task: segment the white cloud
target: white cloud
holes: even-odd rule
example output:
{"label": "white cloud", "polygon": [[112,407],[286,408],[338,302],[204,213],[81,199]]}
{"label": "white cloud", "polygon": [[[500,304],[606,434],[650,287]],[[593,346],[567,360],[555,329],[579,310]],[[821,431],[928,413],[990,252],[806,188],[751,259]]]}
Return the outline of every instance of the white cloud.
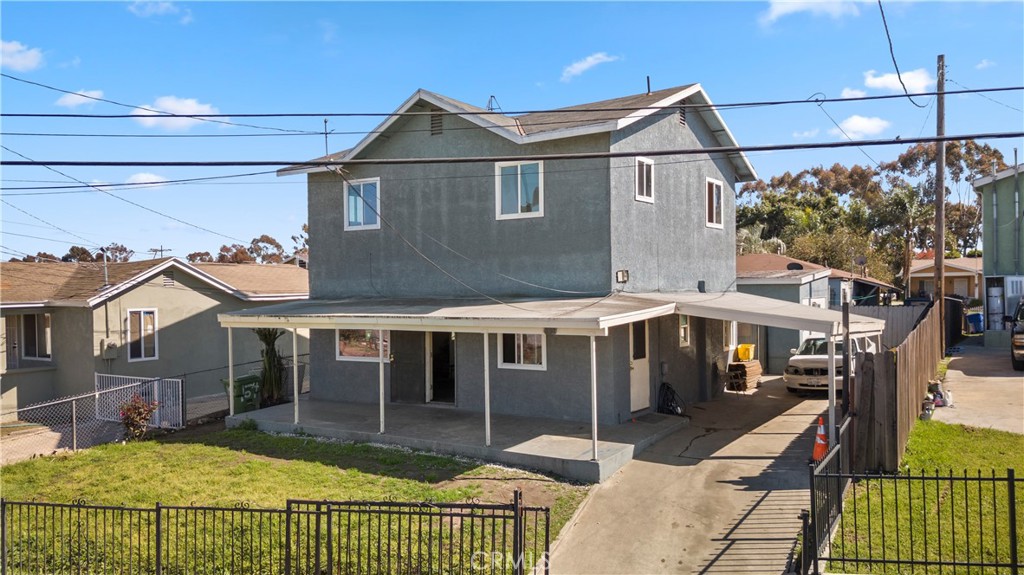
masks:
{"label": "white cloud", "polygon": [[[906,86],[906,90],[911,93],[916,93],[928,91],[935,86],[936,81],[924,67],[919,69],[903,72],[901,74],[903,82]],[[865,86],[869,88],[888,90],[902,93],[903,89],[900,83],[900,77],[895,73],[889,73],[880,75],[874,70],[870,70],[864,73]]]}
{"label": "white cloud", "polygon": [[982,59],[979,63],[975,65],[975,69],[981,70],[996,66],[996,62],[986,59]]}
{"label": "white cloud", "polygon": [[569,82],[573,78],[582,74],[592,68],[600,64],[616,61],[620,59],[618,56],[610,56],[604,52],[598,52],[588,56],[569,65],[564,68],[561,77],[561,82]]}
{"label": "white cloud", "polygon": [[44,62],[43,52],[37,48],[30,48],[16,41],[0,41],[2,45],[2,53],[0,53],[0,67],[9,69],[20,72],[30,71],[38,68],[42,66]]}
{"label": "white cloud", "polygon": [[146,172],[141,172],[129,176],[124,182],[128,184],[152,184],[152,186],[138,186],[141,187],[157,187],[167,181],[167,178],[154,174]]}
{"label": "white cloud", "polygon": [[847,0],[770,0],[770,6],[767,12],[762,13],[759,20],[762,26],[770,25],[784,16],[808,11],[812,16],[827,16],[835,20],[839,19],[845,16],[859,16],[859,9],[855,2]]}
{"label": "white cloud", "polygon": [[840,122],[840,128],[834,128],[829,131],[831,134],[839,136],[845,135],[854,140],[861,139],[870,136],[878,135],[889,127],[892,124],[888,121],[878,117],[866,117],[858,115],[853,115]]}
{"label": "white cloud", "polygon": [[334,43],[336,39],[338,27],[335,23],[327,20],[318,20],[318,27],[320,30],[323,43],[328,44]]}
{"label": "white cloud", "polygon": [[862,90],[844,87],[841,93],[841,98],[860,98],[866,96],[866,92]]}
{"label": "white cloud", "polygon": [[807,130],[798,132],[793,132],[792,136],[796,139],[805,139],[812,138],[817,136],[820,130],[817,128]]}
{"label": "white cloud", "polygon": [[175,2],[150,0],[137,0],[128,6],[128,10],[137,16],[143,18],[147,18],[157,16],[170,16],[181,15],[178,21],[182,24],[189,24],[193,19],[191,10],[188,8],[181,8]]}
{"label": "white cloud", "polygon": [[58,64],[58,67],[63,68],[78,68],[81,63],[81,57],[76,56],[68,61]]}
{"label": "white cloud", "polygon": [[56,101],[54,105],[70,108],[74,108],[81,105],[88,104],[93,104],[97,101],[93,98],[103,98],[103,90],[81,90],[73,94],[65,94]]}
{"label": "white cloud", "polygon": [[201,122],[202,120],[184,117],[173,117],[161,116],[156,112],[163,112],[180,115],[210,114],[216,114],[220,111],[210,104],[201,103],[191,98],[179,98],[175,96],[163,96],[158,98],[151,104],[141,106],[154,111],[148,111],[136,109],[131,112],[135,120],[145,127],[155,127],[170,130],[186,130]]}

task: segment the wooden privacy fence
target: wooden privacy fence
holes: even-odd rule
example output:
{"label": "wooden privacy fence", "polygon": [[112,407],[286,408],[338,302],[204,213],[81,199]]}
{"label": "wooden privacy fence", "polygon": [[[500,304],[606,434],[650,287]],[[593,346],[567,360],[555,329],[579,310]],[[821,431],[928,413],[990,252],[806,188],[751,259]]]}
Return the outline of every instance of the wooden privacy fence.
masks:
{"label": "wooden privacy fence", "polygon": [[898,346],[880,353],[859,355],[856,379],[856,388],[853,397],[856,416],[854,424],[854,468],[858,471],[865,470],[895,472],[904,453],[910,432],[922,410],[922,403],[928,390],[928,383],[935,376],[938,363],[943,359],[943,348],[940,344],[939,314],[936,306],[931,305],[918,324]]}

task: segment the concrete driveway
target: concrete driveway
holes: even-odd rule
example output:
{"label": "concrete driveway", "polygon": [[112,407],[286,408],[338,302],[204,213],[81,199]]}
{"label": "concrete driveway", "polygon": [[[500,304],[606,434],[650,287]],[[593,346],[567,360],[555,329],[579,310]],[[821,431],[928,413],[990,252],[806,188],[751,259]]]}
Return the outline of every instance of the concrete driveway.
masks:
{"label": "concrete driveway", "polygon": [[747,395],[729,394],[724,398],[690,407],[691,424],[651,447],[594,490],[553,551],[552,572],[562,574],[735,573],[782,573],[800,525],[799,511],[809,506],[807,461],[812,449],[816,418],[827,408],[825,397],[801,398],[786,392],[780,378]]}
{"label": "concrete driveway", "polygon": [[936,409],[931,418],[945,423],[969,425],[976,427],[991,428],[1024,434],[1024,372],[1014,371],[1009,358],[1009,350],[1005,348],[995,349],[982,346],[980,336],[969,337],[958,345],[959,350],[950,361],[943,388],[953,393],[954,407]]}

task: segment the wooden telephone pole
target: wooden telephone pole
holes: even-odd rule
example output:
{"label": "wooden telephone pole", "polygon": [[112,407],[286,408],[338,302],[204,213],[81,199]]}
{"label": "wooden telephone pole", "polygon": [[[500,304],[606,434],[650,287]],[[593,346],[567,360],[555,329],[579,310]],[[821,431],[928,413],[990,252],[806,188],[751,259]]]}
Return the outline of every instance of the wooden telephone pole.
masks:
{"label": "wooden telephone pole", "polygon": [[[945,195],[944,177],[945,165],[945,141],[937,141],[936,146],[935,200],[935,222],[933,244],[935,252],[934,258],[934,282],[935,286],[934,293],[935,305],[938,305],[939,328],[941,352],[944,357],[946,348],[945,339],[944,267],[945,233],[945,217],[944,213]],[[937,69],[936,136],[941,138],[945,135],[944,116],[944,55],[940,54],[937,58]]]}

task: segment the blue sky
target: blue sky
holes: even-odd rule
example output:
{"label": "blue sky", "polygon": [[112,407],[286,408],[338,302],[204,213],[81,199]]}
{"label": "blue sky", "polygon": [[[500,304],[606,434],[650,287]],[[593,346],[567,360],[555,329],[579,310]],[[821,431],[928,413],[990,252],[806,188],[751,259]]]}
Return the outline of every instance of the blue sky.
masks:
{"label": "blue sky", "polygon": [[[3,2],[0,12],[4,74],[124,103],[184,113],[391,112],[419,87],[484,107],[492,94],[505,112],[553,108],[643,92],[649,74],[654,90],[699,81],[715,103],[897,93],[898,86],[876,2],[481,3],[195,2]],[[180,256],[268,233],[287,246],[306,218],[305,178],[265,175],[185,185],[169,185],[114,191],[118,196],[177,219],[172,219],[101,193],[26,195],[13,187],[71,185],[75,182],[40,167],[4,167],[2,175],[5,205],[1,205],[3,258],[44,250],[61,256],[71,244],[124,243],[142,258],[161,245]],[[125,119],[2,119],[3,145],[34,160],[302,160],[324,154],[322,135],[234,137],[241,134],[283,134],[275,130],[140,117]],[[934,89],[936,54],[946,54],[948,89],[1024,86],[1024,1],[1007,2],[884,2],[899,67],[911,92]],[[845,140],[825,112],[857,139],[933,136],[936,121],[931,98],[921,98],[924,110],[904,100],[815,104],[722,111],[740,145]],[[1024,97],[1020,91],[989,95],[1000,104],[974,94],[947,97],[947,134],[1019,131],[1024,127]],[[74,97],[5,78],[0,83],[0,104],[4,113],[128,113],[126,108]],[[166,180],[238,174],[271,168],[118,168],[72,167],[58,169],[90,184]],[[762,178],[817,165],[870,163],[860,150],[852,149],[751,154],[751,161]],[[379,118],[333,118],[330,150],[348,148],[370,129]],[[289,130],[322,131],[323,118],[238,119],[232,121]],[[9,135],[18,132],[98,133],[144,135],[213,135],[205,138],[42,137]],[[875,161],[894,159],[901,147],[866,148]],[[1009,159],[1020,139],[992,141]],[[969,200],[969,185],[953,192]],[[4,150],[3,159],[20,159]]]}

